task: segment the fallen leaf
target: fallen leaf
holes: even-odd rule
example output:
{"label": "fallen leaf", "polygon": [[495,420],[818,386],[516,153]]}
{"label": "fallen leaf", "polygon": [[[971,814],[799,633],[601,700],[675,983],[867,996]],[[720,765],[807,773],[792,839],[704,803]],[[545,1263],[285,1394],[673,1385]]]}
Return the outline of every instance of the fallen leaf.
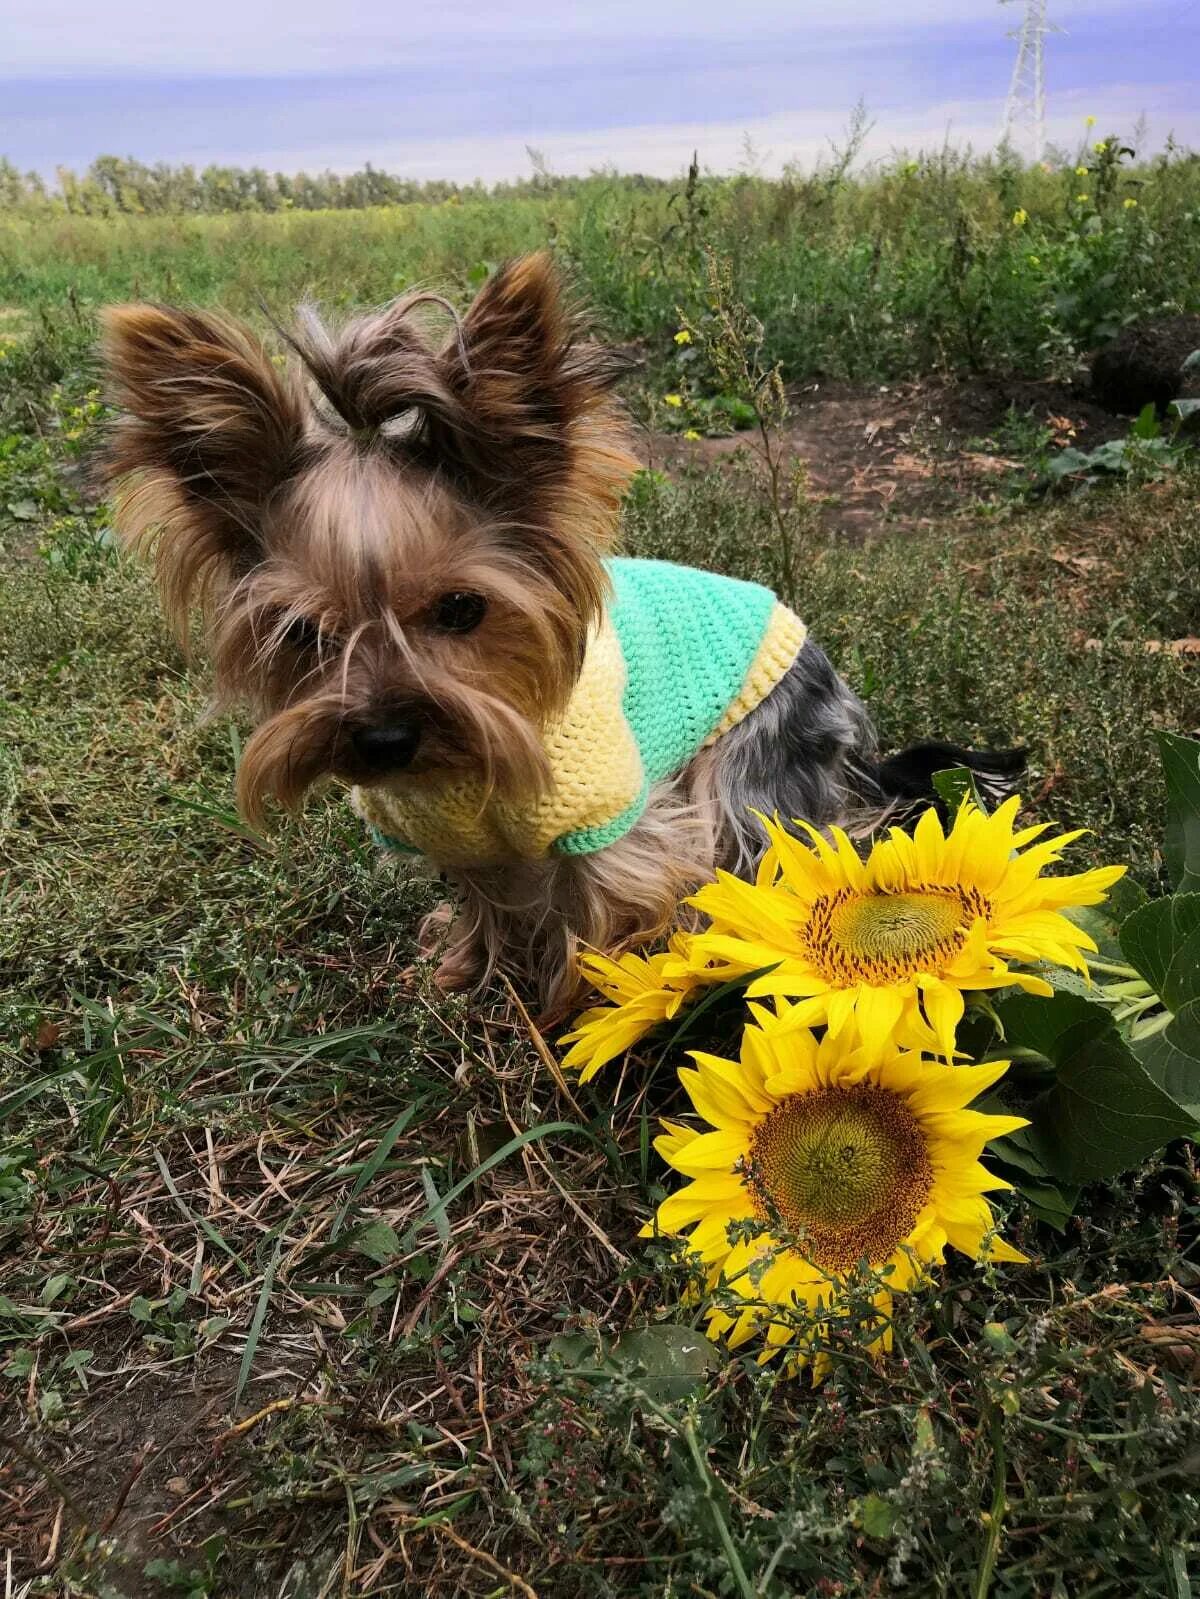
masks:
{"label": "fallen leaf", "polygon": [[1072,571],[1082,574],[1089,574],[1103,565],[1099,557],[1080,555],[1059,547],[1051,552],[1052,559],[1058,564]]}

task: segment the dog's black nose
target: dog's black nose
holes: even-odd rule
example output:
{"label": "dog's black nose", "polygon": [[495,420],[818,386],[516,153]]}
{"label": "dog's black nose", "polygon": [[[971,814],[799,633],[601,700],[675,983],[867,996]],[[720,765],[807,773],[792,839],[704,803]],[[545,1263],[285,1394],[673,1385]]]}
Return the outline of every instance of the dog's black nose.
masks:
{"label": "dog's black nose", "polygon": [[420,741],[420,728],[416,722],[395,722],[384,726],[361,727],[353,732],[352,741],[355,754],[364,767],[373,775],[381,775],[406,769],[412,762]]}

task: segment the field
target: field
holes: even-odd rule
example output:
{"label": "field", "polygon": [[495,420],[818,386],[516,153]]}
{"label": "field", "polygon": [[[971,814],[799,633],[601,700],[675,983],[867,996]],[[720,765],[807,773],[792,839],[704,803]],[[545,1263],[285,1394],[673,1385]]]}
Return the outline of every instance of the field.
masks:
{"label": "field", "polygon": [[[1185,1142],[1123,1180],[1095,1184],[1061,1230],[1013,1197],[1004,1224],[1033,1265],[978,1268],[958,1257],[938,1292],[909,1296],[884,1365],[830,1325],[828,1372],[816,1387],[739,1352],[697,1377],[672,1365],[664,1327],[701,1324],[668,1251],[636,1240],[667,1175],[649,1145],[657,1115],[680,1109],[672,1059],[654,1046],[584,1089],[564,1077],[512,991],[447,1001],[412,963],[414,923],[440,896],[427,875],[380,862],[345,805],[332,795],[265,835],[234,814],[230,783],[243,728],[205,718],[205,671],[166,636],[145,574],[116,556],[90,469],[106,420],[93,353],[97,307],[135,295],[283,314],[303,294],[342,309],[429,281],[462,303],[496,261],[548,241],[634,369],[626,388],[647,464],[626,506],[627,547],[792,586],[813,631],[872,708],[887,746],[930,735],[1030,747],[1029,816],[1092,828],[1074,858],[1124,861],[1151,892],[1161,885],[1162,799],[1152,733],[1200,724],[1200,476],[1184,443],[1099,411],[1079,383],[1082,357],[1135,316],[1200,311],[1200,163],[1183,152],[1137,167],[1100,138],[1050,172],[944,154],[851,179],[835,164],[818,176],[644,185],[612,179],[361,210],[88,216],[25,203],[0,211],[0,1470],[4,1593],[114,1595],[739,1595],[1187,1596],[1200,1574],[1200,1350],[1196,1156]],[[782,492],[749,448],[760,396],[708,358],[725,317],[752,379],[778,366],[786,409],[766,419]]]}

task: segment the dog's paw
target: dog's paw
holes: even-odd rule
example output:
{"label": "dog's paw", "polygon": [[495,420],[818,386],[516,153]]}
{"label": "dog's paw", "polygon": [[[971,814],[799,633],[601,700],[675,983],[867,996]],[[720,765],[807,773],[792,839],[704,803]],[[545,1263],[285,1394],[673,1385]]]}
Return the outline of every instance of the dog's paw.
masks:
{"label": "dog's paw", "polygon": [[454,907],[448,902],[443,902],[421,920],[417,933],[417,944],[418,952],[425,960],[438,956],[445,947],[455,915]]}
{"label": "dog's paw", "polygon": [[478,983],[480,974],[479,962],[467,952],[460,950],[450,950],[438,964],[433,975],[434,984],[440,992],[448,994],[463,992],[472,988]]}

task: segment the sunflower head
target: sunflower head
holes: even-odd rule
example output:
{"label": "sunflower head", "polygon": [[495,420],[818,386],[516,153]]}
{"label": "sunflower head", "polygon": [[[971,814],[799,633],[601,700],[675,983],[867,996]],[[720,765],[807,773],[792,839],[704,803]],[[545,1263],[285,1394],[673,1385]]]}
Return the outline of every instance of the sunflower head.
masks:
{"label": "sunflower head", "polygon": [[650,1232],[687,1236],[683,1248],[704,1263],[710,1289],[723,1291],[724,1301],[710,1313],[710,1331],[736,1345],[763,1330],[768,1352],[791,1342],[793,1359],[803,1362],[823,1322],[846,1307],[851,1282],[864,1268],[874,1275],[870,1337],[884,1343],[892,1295],[921,1281],[950,1245],[977,1259],[1021,1260],[1025,1257],[997,1238],[987,1193],[1010,1186],[979,1164],[987,1142],[1026,1124],[1021,1118],[978,1112],[969,1103],[1003,1074],[1008,1063],[953,1068],[897,1045],[869,1046],[850,1034],[816,1036],[798,1020],[802,1009],[784,1004],[746,1029],[738,1061],[697,1053],[680,1077],[706,1129],[672,1123],[655,1145],[667,1163],[690,1180],[661,1204]]}
{"label": "sunflower head", "polygon": [[594,952],[580,958],[580,970],[609,1003],[586,1010],[576,1020],[573,1029],[559,1040],[560,1044],[570,1046],[562,1065],[580,1072],[580,1082],[586,1082],[614,1057],[625,1052],[661,1023],[673,1019],[703,978],[689,972],[681,957],[681,935],[674,936],[666,952],[645,956],[630,952],[615,959]]}
{"label": "sunflower head", "polygon": [[843,831],[831,828],[828,839],[805,822],[799,838],[776,821],[764,821],[770,844],[754,884],[721,874],[691,902],[710,917],[711,927],[687,942],[685,964],[711,979],[772,969],[749,985],[750,996],[782,995],[802,1002],[804,1020],[838,1033],[853,1019],[864,1038],[882,1045],[891,1039],[953,1058],[955,1030],[964,1010],[964,993],[1016,984],[1036,994],[1051,992],[1044,978],[1021,968],[1046,963],[1069,966],[1087,977],[1083,951],[1096,949],[1091,938],[1061,913],[1067,906],[1097,904],[1126,868],[1110,867],[1055,878],[1043,875],[1080,832],[1044,839],[1045,825],[1014,830],[1020,800],[1014,797],[989,816],[969,801],[960,808],[948,835],[932,807],[921,816],[912,835],[894,828],[862,860]]}

